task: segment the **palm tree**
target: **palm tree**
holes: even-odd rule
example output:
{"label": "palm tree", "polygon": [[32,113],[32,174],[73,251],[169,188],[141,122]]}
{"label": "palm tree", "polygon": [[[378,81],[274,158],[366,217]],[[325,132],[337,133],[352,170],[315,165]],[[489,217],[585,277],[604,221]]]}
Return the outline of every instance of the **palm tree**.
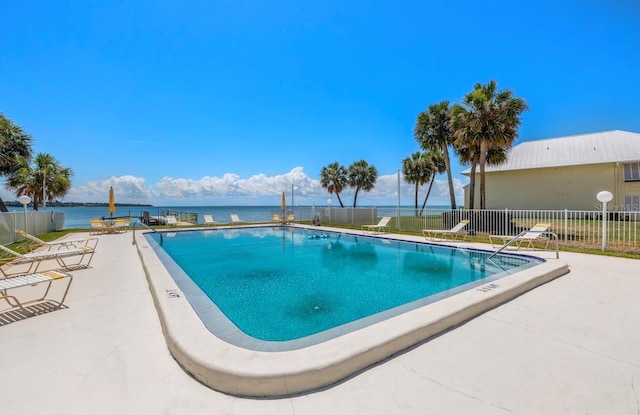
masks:
{"label": "palm tree", "polygon": [[464,165],[471,164],[470,172],[469,195],[468,205],[464,206],[468,209],[474,209],[475,195],[475,175],[479,157],[479,146],[474,145],[478,143],[471,138],[463,137],[460,133],[460,138],[456,139],[455,150],[459,158],[460,163]]}
{"label": "palm tree", "polygon": [[23,157],[19,157],[17,168],[8,176],[7,187],[15,190],[18,196],[23,195],[27,195],[31,197],[33,202],[33,209],[38,211],[38,207],[43,203],[45,199],[51,200],[66,195],[71,186],[71,177],[73,174],[72,169],[61,166],[55,158],[49,154],[45,153],[38,153],[32,163],[30,159]]}
{"label": "palm tree", "polygon": [[343,203],[339,195],[347,184],[347,171],[344,166],[340,165],[337,161],[322,168],[320,175],[321,179],[320,183],[323,188],[327,189],[330,194],[335,193],[337,197],[341,207],[344,207]]}
{"label": "palm tree", "polygon": [[425,184],[434,175],[433,166],[426,153],[418,152],[413,153],[410,157],[403,159],[402,164],[402,169],[404,180],[408,183],[415,184],[415,196],[414,200],[415,206],[415,215],[418,216],[418,199],[419,187]]}
{"label": "palm tree", "polygon": [[516,98],[511,90],[497,91],[497,84],[493,80],[484,85],[476,84],[473,91],[465,95],[462,104],[456,104],[451,111],[451,124],[453,128],[455,137],[468,146],[470,141],[477,141],[479,148],[479,154],[477,163],[480,169],[480,209],[486,209],[485,174],[485,169],[487,162],[487,157],[489,149],[508,149],[516,138],[522,112],[529,108],[523,98]]}
{"label": "palm tree", "polygon": [[[462,164],[471,164],[469,190],[469,203],[466,209],[474,209],[475,199],[475,179],[477,166],[479,161],[480,149],[476,141],[470,140],[468,143],[461,139],[456,141],[456,152]],[[492,165],[499,165],[507,161],[507,153],[506,149],[500,148],[489,149],[487,156],[487,164]]]}
{"label": "palm tree", "polygon": [[[29,158],[31,155],[31,144],[32,138],[27,134],[17,125],[0,113],[0,176],[7,176],[18,167],[18,157],[24,157]],[[0,211],[7,212],[8,210],[0,197]]]}
{"label": "palm tree", "polygon": [[377,170],[374,166],[370,166],[365,160],[360,160],[351,164],[348,169],[348,183],[350,186],[355,188],[354,200],[353,207],[355,208],[357,204],[357,197],[360,190],[369,191],[373,189],[378,176]]}
{"label": "palm tree", "polygon": [[452,209],[456,209],[456,205],[448,146],[453,144],[454,139],[450,125],[450,118],[451,110],[449,106],[449,101],[444,100],[437,104],[430,105],[427,111],[423,111],[418,115],[414,131],[414,137],[419,144],[425,151],[434,150],[441,150],[443,155],[448,179],[451,207]]}
{"label": "palm tree", "polygon": [[428,189],[423,202],[420,213],[421,214],[423,213],[434,182],[436,174],[441,174],[446,172],[446,165],[444,157],[441,150],[437,150],[428,152],[427,151],[426,156],[430,161],[432,165],[433,174],[432,174]]}

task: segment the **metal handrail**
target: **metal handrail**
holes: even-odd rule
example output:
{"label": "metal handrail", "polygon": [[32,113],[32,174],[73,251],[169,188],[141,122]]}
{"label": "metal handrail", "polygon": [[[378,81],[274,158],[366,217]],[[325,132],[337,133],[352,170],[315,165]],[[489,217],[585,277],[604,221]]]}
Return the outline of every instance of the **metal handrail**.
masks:
{"label": "metal handrail", "polygon": [[133,240],[132,244],[135,244],[135,226],[138,224],[145,226],[145,227],[154,232],[160,235],[160,246],[164,245],[163,244],[163,237],[162,233],[157,231],[156,229],[152,228],[139,220],[138,220],[133,224],[132,228],[133,232]]}
{"label": "metal handrail", "polygon": [[[496,251],[486,258],[486,260],[490,260],[494,256],[498,254],[515,241],[522,236],[527,233],[531,232],[530,230],[526,230],[515,236],[505,244]],[[540,234],[546,234],[554,236],[555,241],[556,259],[559,259],[559,251],[558,238],[556,233],[549,231],[537,232]]]}

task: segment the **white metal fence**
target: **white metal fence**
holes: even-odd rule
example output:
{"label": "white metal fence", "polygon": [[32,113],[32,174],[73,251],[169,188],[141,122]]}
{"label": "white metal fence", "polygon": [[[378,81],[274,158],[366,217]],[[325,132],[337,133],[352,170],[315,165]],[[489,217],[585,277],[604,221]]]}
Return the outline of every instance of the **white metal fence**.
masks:
{"label": "white metal fence", "polygon": [[[639,252],[638,239],[640,232],[640,212],[622,211],[608,211],[604,220],[602,211],[542,210],[475,210],[461,209],[457,210],[428,208],[424,210],[409,208],[383,207],[358,209],[329,207],[294,207],[296,221],[310,222],[314,216],[318,216],[322,225],[343,224],[359,227],[363,224],[376,224],[383,216],[392,216],[389,227],[396,230],[421,234],[422,229],[450,229],[462,219],[469,220],[468,231],[475,236],[488,239],[488,235],[515,235],[541,222],[551,224],[550,231],[558,235],[560,244],[570,246],[596,248],[603,244],[603,234],[606,234],[606,245],[608,249],[622,251]],[[64,229],[64,212],[28,211],[26,218],[26,231],[34,235]],[[0,243],[4,244],[16,242],[15,228],[25,229],[25,219],[24,212],[0,213]],[[268,211],[263,218],[246,218],[250,221],[270,221]]]}
{"label": "white metal fence", "polygon": [[[547,223],[551,225],[549,230],[557,235],[561,245],[592,248],[602,246],[603,235],[606,235],[606,244],[609,249],[637,252],[640,229],[640,212],[620,211],[608,211],[604,220],[602,211],[544,210],[471,210],[463,209],[457,210],[427,209],[423,211],[405,208],[377,208],[377,217],[367,222],[350,221],[349,225],[356,226],[366,223],[372,224],[385,215],[394,217],[389,225],[391,229],[420,233],[424,229],[450,229],[462,220],[470,220],[467,229],[470,234],[482,238],[492,235],[516,235],[531,228],[537,223]],[[328,216],[324,215],[325,223]]]}

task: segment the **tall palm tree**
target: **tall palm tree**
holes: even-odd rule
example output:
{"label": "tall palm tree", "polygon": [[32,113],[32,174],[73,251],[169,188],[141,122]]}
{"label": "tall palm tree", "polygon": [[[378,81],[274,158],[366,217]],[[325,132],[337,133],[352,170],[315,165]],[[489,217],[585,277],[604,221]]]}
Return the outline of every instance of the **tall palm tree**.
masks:
{"label": "tall palm tree", "polygon": [[7,187],[15,190],[18,196],[23,195],[27,195],[32,198],[34,211],[38,209],[45,199],[51,200],[66,195],[71,187],[71,177],[73,174],[72,169],[61,166],[55,158],[49,154],[45,153],[38,153],[32,163],[30,159],[23,157],[18,157],[18,167],[8,176]]}
{"label": "tall palm tree", "polygon": [[[471,164],[470,172],[469,195],[469,203],[465,208],[474,210],[475,198],[475,177],[479,160],[480,150],[478,143],[475,141],[466,142],[462,140],[456,142],[456,152],[462,164]],[[507,161],[507,151],[503,148],[495,148],[489,150],[487,154],[487,165],[498,165]]]}
{"label": "tall palm tree", "polygon": [[[18,157],[30,158],[32,150],[31,147],[32,138],[27,134],[17,125],[0,113],[0,176],[7,176],[18,167]],[[8,210],[0,197],[0,211],[7,212]]]}
{"label": "tall palm tree", "polygon": [[458,138],[456,139],[454,148],[459,158],[460,163],[464,165],[471,164],[470,172],[469,195],[469,202],[466,206],[467,209],[474,209],[475,199],[475,182],[477,166],[479,161],[480,149],[478,142],[473,134],[468,136],[463,134],[462,131],[457,131]]}
{"label": "tall palm tree", "polygon": [[493,80],[486,84],[476,84],[473,91],[465,95],[462,104],[456,104],[451,111],[451,123],[456,139],[460,138],[465,141],[474,140],[479,143],[479,151],[478,164],[480,171],[480,209],[486,209],[485,173],[488,151],[495,148],[508,149],[512,145],[517,135],[521,114],[529,108],[523,98],[516,98],[511,90],[497,91],[497,83]]}
{"label": "tall palm tree", "polygon": [[420,213],[421,214],[423,213],[435,179],[436,174],[441,174],[446,172],[446,165],[444,157],[441,150],[438,150],[427,152],[426,155],[432,165],[433,174],[432,174],[428,189],[423,202]]}
{"label": "tall palm tree", "polygon": [[448,146],[453,145],[454,138],[451,129],[450,122],[451,110],[449,106],[449,101],[444,100],[437,104],[429,105],[428,110],[420,113],[417,118],[416,124],[414,128],[414,137],[419,144],[425,151],[434,150],[441,150],[443,155],[448,179],[451,207],[452,209],[456,209],[456,205]]}
{"label": "tall palm tree", "polygon": [[371,166],[364,160],[360,160],[351,164],[348,169],[348,183],[350,186],[355,188],[354,200],[353,207],[356,208],[358,194],[360,190],[369,191],[374,188],[378,175],[377,170],[372,164]]}
{"label": "tall palm tree", "polygon": [[320,181],[322,187],[328,190],[330,194],[335,193],[337,197],[341,207],[344,207],[343,203],[340,197],[340,194],[348,183],[347,172],[346,168],[337,162],[334,162],[322,168],[320,175],[321,180]]}
{"label": "tall palm tree", "polygon": [[418,151],[413,153],[410,157],[403,159],[402,164],[402,169],[404,180],[408,183],[415,185],[414,197],[415,209],[415,215],[418,216],[418,201],[419,187],[428,182],[434,175],[433,166],[430,159],[428,158],[427,153],[422,153]]}

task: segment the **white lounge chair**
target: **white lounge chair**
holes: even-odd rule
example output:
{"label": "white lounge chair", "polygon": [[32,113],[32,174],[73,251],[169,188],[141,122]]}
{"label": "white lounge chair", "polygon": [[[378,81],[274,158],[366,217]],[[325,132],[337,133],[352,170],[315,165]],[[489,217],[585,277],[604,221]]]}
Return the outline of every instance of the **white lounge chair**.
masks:
{"label": "white lounge chair", "polygon": [[[6,277],[14,276],[20,274],[27,274],[37,272],[43,262],[48,262],[55,261],[58,266],[63,269],[74,269],[80,267],[84,268],[88,267],[95,252],[91,247],[63,248],[51,251],[46,250],[40,251],[34,251],[23,254],[17,252],[0,244],[0,250],[5,253],[0,259],[0,273]],[[76,258],[77,256],[78,260],[74,262],[69,262],[69,258]],[[11,272],[11,268],[20,270]],[[26,267],[19,266],[24,264]]]}
{"label": "white lounge chair", "polygon": [[166,225],[171,226],[177,226],[178,224],[177,220],[175,216],[176,215],[167,215],[166,218],[166,222],[165,220]]}
{"label": "white lounge chair", "polygon": [[230,213],[231,223],[234,224],[243,224],[247,223],[247,222],[240,219],[238,215],[239,214],[232,213],[231,215]]}
{"label": "white lounge chair", "polygon": [[214,221],[212,215],[210,214],[206,214],[202,216],[205,224],[216,224],[219,222]]}
{"label": "white lounge chair", "polygon": [[469,220],[462,220],[456,225],[452,228],[448,230],[442,230],[426,229],[422,230],[425,239],[438,240],[456,240],[459,236],[463,236],[463,240],[466,240],[467,234],[465,228],[469,222]]}
{"label": "white lounge chair", "polygon": [[527,231],[525,231],[518,235],[489,235],[490,242],[493,248],[498,243],[493,240],[500,240],[502,246],[508,243],[509,241],[514,240],[516,249],[520,249],[525,243],[528,248],[536,249],[534,243],[544,243],[544,249],[547,249],[549,241],[550,239],[546,236],[552,224],[546,223],[537,223]]}
{"label": "white lounge chair", "polygon": [[95,250],[99,239],[95,237],[87,238],[65,239],[50,241],[45,241],[19,229],[14,230],[19,235],[29,240],[34,244],[33,249],[40,247],[47,247],[49,251],[54,250],[58,250],[62,248],[71,248],[88,247]]}
{"label": "white lounge chair", "polygon": [[372,232],[376,231],[377,232],[383,232],[388,229],[387,228],[388,224],[391,219],[391,217],[384,217],[380,219],[380,221],[376,224],[374,224],[362,225],[361,228],[363,232],[367,231]]}
{"label": "white lounge chair", "polygon": [[[24,307],[29,304],[37,302],[48,301],[55,301],[59,307],[63,305],[72,281],[72,274],[64,273],[57,271],[46,271],[44,272],[34,273],[5,278],[0,278],[0,300],[4,300],[13,308],[19,308],[24,312],[28,312]],[[25,301],[20,300],[17,293],[9,293],[10,290],[31,286],[35,286],[46,282],[46,288],[44,294],[33,299]],[[68,281],[61,299],[58,301],[47,299],[53,281],[67,279]]]}

